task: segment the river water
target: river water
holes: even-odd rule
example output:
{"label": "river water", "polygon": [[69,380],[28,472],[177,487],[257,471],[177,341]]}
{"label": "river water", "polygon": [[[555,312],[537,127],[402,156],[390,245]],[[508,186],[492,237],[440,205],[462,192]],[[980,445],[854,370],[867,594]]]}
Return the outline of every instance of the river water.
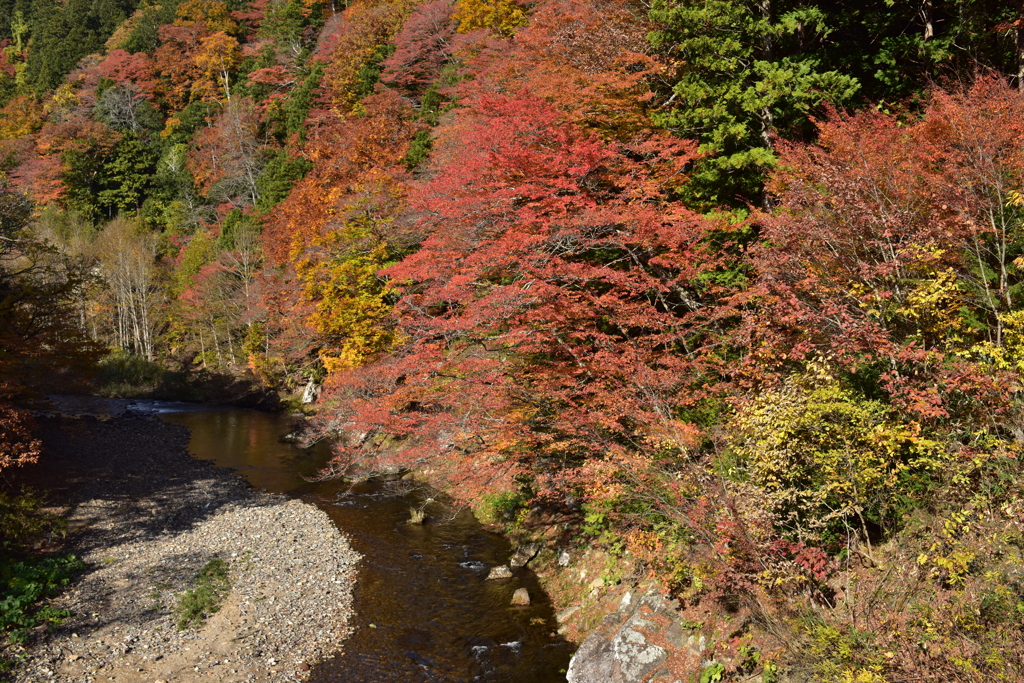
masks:
{"label": "river water", "polygon": [[[303,477],[315,475],[330,456],[325,445],[306,451],[278,440],[289,431],[288,417],[254,411],[175,403],[133,402],[131,410],[159,413],[163,419],[191,429],[190,449],[195,456],[238,471],[256,487],[301,498],[325,510],[363,556],[354,597],[354,632],[340,655],[313,668],[311,682],[398,683],[442,682],[543,683],[562,681],[573,649],[555,633],[557,626],[551,606],[531,571],[521,569],[512,580],[486,581],[489,567],[507,562],[512,550],[502,537],[484,530],[468,511],[460,512],[452,521],[408,524],[410,506],[419,506],[431,492],[423,490],[397,495],[384,483],[365,483],[352,487],[340,482],[309,482]],[[511,595],[517,587],[527,587],[534,602],[528,607],[510,607]],[[430,502],[425,511],[437,519],[448,517],[449,510]]]}

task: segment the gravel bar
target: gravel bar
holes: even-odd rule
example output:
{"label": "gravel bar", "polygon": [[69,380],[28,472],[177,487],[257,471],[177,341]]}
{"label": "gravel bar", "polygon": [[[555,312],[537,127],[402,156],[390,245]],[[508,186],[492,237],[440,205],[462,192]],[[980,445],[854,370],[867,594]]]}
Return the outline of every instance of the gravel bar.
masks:
{"label": "gravel bar", "polygon": [[[23,659],[14,673],[15,681],[133,682],[210,681],[222,682],[303,680],[312,665],[340,651],[350,629],[352,590],[360,558],[324,512],[304,502],[255,490],[238,475],[187,455],[188,430],[151,417],[125,416],[104,420],[90,417],[42,417],[44,454],[26,477],[38,488],[50,491],[54,505],[66,516],[72,529],[63,551],[76,553],[88,566],[53,604],[71,612],[73,616],[50,633],[39,627],[25,647],[9,647],[6,655]],[[215,556],[227,562],[231,588],[220,609],[201,626],[179,631],[174,610],[181,595],[195,586],[197,572]]]}

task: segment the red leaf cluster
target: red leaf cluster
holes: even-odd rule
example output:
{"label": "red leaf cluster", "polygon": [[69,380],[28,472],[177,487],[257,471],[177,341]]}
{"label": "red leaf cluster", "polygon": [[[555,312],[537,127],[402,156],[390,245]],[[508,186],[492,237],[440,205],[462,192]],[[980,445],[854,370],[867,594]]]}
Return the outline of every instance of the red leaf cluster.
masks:
{"label": "red leaf cluster", "polygon": [[416,92],[421,92],[437,78],[442,67],[452,56],[450,44],[455,34],[455,26],[452,20],[454,5],[448,0],[434,0],[418,6],[395,38],[395,53],[384,62],[385,69],[382,75],[382,80]]}
{"label": "red leaf cluster", "polygon": [[[921,120],[906,123],[872,110],[850,115],[834,112],[820,124],[817,145],[779,144],[780,163],[768,186],[778,202],[771,213],[759,216],[764,242],[751,253],[759,278],[741,302],[747,310],[742,345],[751,349],[749,378],[763,378],[811,355],[824,354],[851,368],[882,361],[890,368],[882,377],[896,404],[929,422],[947,418],[949,401],[975,403],[977,415],[1001,409],[1017,382],[948,353],[980,341],[1001,345],[1005,313],[1013,309],[1020,275],[1015,265],[1013,189],[1024,186],[1024,96],[997,78],[981,78],[970,88],[953,92],[935,91]],[[942,298],[921,298],[942,286],[941,276],[959,284]],[[966,310],[980,322],[973,328],[957,328],[959,315]]]}
{"label": "red leaf cluster", "polygon": [[466,483],[508,486],[522,467],[544,470],[584,467],[608,458],[627,461],[639,442],[663,437],[668,405],[677,395],[686,361],[670,351],[691,329],[686,320],[691,311],[677,293],[716,260],[701,253],[701,241],[713,224],[694,214],[660,205],[658,179],[675,175],[694,155],[693,146],[669,140],[649,141],[629,148],[610,145],[574,123],[564,122],[555,107],[523,92],[515,97],[484,97],[464,113],[462,146],[446,159],[431,180],[412,192],[409,204],[423,238],[419,251],[384,272],[404,292],[396,313],[408,340],[404,350],[374,365],[334,378],[334,395],[344,398],[345,425],[354,433],[396,435],[409,440],[398,452],[379,452],[372,468],[430,464],[460,478],[462,496],[479,489]]}

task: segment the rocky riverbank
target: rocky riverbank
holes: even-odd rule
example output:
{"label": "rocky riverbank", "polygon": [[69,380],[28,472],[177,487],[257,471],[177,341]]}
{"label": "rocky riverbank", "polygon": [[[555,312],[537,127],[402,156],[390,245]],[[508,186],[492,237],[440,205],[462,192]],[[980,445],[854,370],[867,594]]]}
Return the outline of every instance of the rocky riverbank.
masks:
{"label": "rocky riverbank", "polygon": [[[188,456],[188,430],[148,417],[123,416],[110,419],[42,417],[44,452],[39,465],[22,474],[34,487],[50,492],[53,506],[68,519],[70,532],[63,551],[76,553],[88,566],[53,604],[71,612],[71,618],[51,632],[36,630],[26,646],[9,649],[8,654],[22,661],[13,674],[16,681],[118,682],[193,681],[233,682],[302,680],[311,665],[340,650],[348,632],[358,555],[323,512],[305,503],[253,490],[241,477]],[[231,586],[220,610],[200,626],[179,631],[175,609],[182,595],[195,587],[198,571],[216,557],[226,562]]]}

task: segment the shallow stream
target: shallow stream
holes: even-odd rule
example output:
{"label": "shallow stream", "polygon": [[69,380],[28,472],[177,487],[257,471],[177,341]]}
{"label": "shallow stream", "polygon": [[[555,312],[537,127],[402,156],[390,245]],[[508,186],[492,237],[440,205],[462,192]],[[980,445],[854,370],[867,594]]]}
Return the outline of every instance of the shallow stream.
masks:
{"label": "shallow stream", "polygon": [[[235,469],[256,487],[299,497],[325,510],[363,556],[355,592],[354,632],[341,655],[313,668],[311,682],[380,683],[460,682],[541,683],[563,681],[572,649],[555,631],[558,627],[550,604],[531,571],[519,570],[511,580],[486,581],[489,567],[507,562],[512,550],[503,538],[487,531],[465,510],[450,521],[408,524],[410,507],[419,506],[431,492],[420,490],[398,495],[385,483],[363,483],[352,488],[340,482],[308,482],[302,477],[314,475],[330,456],[325,445],[305,451],[278,440],[290,430],[288,417],[246,410],[160,402],[132,402],[132,411],[159,413],[163,419],[190,428],[192,455]],[[510,607],[513,591],[526,586],[534,602],[528,607]],[[437,503],[430,503],[425,510],[436,518],[446,517],[448,511]]]}

